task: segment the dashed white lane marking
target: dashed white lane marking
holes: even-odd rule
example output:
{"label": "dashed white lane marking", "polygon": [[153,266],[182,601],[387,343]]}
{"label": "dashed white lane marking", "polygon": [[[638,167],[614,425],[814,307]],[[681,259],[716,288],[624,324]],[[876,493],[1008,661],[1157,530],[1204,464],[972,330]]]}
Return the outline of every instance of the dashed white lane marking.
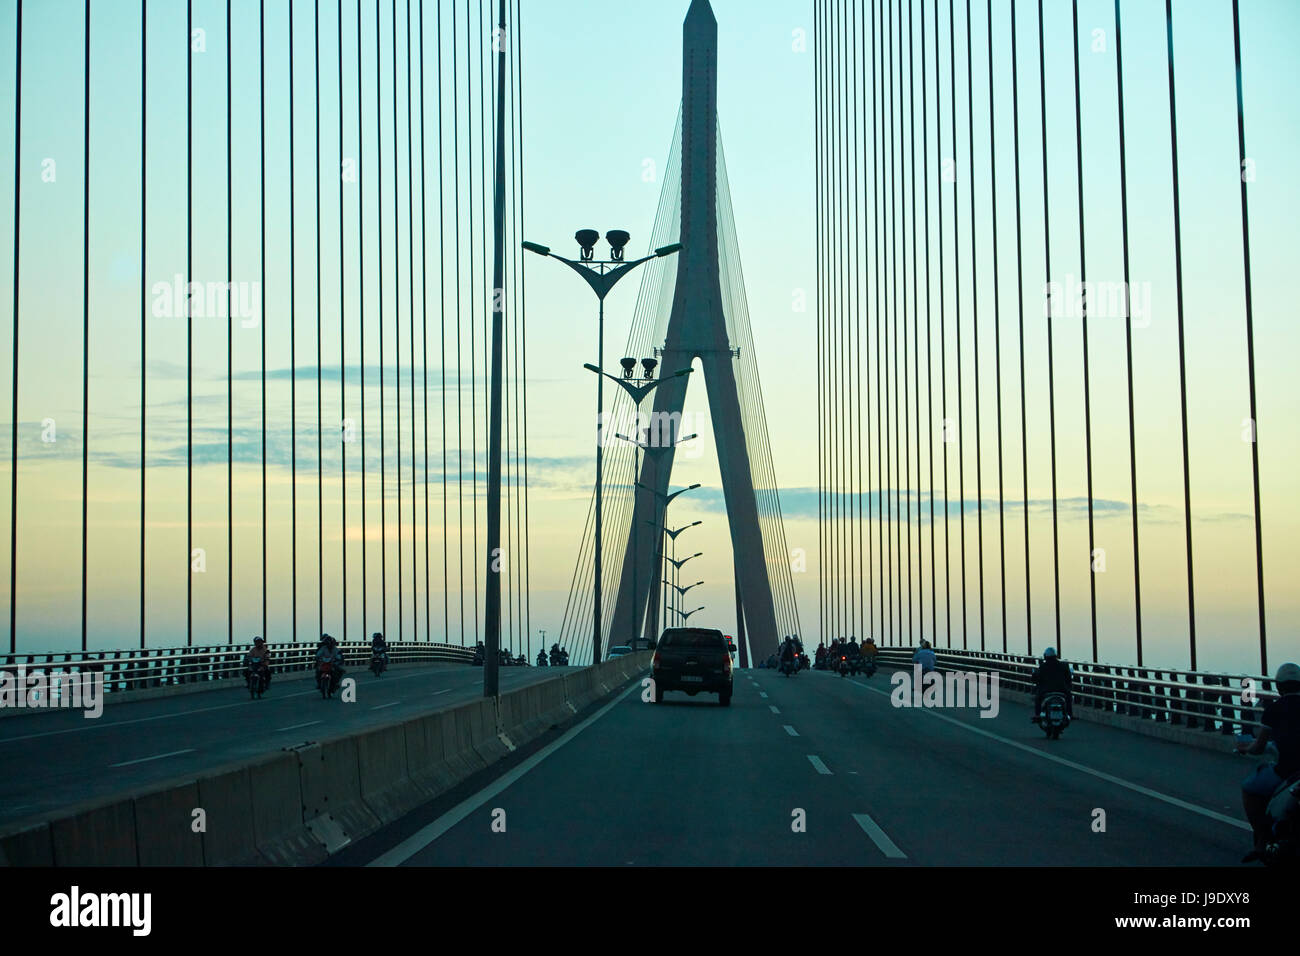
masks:
{"label": "dashed white lane marking", "polygon": [[446,693],[448,693],[452,690],[449,688],[434,692],[431,696],[437,696]]}
{"label": "dashed white lane marking", "polygon": [[796,737],[800,736],[792,725],[784,725],[784,729],[789,736]]}
{"label": "dashed white lane marking", "polygon": [[288,726],[276,729],[274,732],[279,732],[297,729],[321,723],[323,721],[317,720],[315,721],[307,722]]}
{"label": "dashed white lane marking", "polygon": [[779,709],[773,705],[769,705],[769,708],[773,714],[780,714]]}
{"label": "dashed white lane marking", "polygon": [[369,709],[374,710],[383,709],[389,707],[394,706],[402,702],[399,699],[398,701],[394,701],[384,704],[375,706]]}
{"label": "dashed white lane marking", "polygon": [[759,696],[764,699],[768,698],[768,694],[765,692],[760,692]]}
{"label": "dashed white lane marking", "polygon": [[907,859],[906,855],[893,842],[883,830],[869,815],[862,813],[856,813],[852,815],[854,819],[886,857],[900,859]]}
{"label": "dashed white lane marking", "polygon": [[190,748],[181,750],[123,762],[111,765],[110,768],[115,768],[127,766],[187,753],[194,752],[194,748]]}
{"label": "dashed white lane marking", "polygon": [[819,774],[826,775],[831,775],[832,773],[818,756],[814,755],[806,755]]}
{"label": "dashed white lane marking", "polygon": [[[111,721],[93,720],[88,721],[89,726],[81,726],[52,731],[39,732],[0,738],[0,744],[87,731],[110,729],[142,723],[184,717],[195,714],[248,706],[255,706],[257,702],[249,700],[165,713],[145,717]],[[400,675],[389,678],[390,682],[419,678],[429,676],[429,671],[421,670],[414,673]],[[298,697],[314,695],[319,692],[314,689],[291,694],[274,695],[275,699],[290,699]],[[478,687],[482,685],[476,684],[466,686]]]}
{"label": "dashed white lane marking", "polygon": [[[928,708],[922,708],[922,712],[972,732],[1000,742],[1024,752],[1082,772],[1133,791],[1246,831],[1252,829],[1248,823],[1207,809],[1104,772],[1034,748],[952,718]],[[854,683],[863,689],[887,697],[891,696],[889,692]]]}

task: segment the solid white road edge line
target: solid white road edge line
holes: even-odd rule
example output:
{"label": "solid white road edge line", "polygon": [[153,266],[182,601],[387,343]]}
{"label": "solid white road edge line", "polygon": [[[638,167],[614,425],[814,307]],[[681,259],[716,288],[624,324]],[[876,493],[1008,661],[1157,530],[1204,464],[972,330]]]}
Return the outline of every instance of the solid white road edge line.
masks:
{"label": "solid white road edge line", "polygon": [[629,688],[594,714],[556,740],[528,758],[513,769],[482,790],[470,796],[434,821],[366,865],[371,866],[398,866],[410,859],[491,799],[508,788],[592,724],[598,720],[630,694],[641,689],[640,682],[634,682]]}
{"label": "solid white road edge line", "polygon": [[[973,726],[928,708],[921,708],[925,713],[977,734],[987,737],[1036,756],[1079,771],[1149,797],[1246,831],[1251,829],[1250,824],[1151,789],[1116,776],[1034,748],[994,733]],[[887,692],[853,682],[855,686],[887,697],[892,696]]]}
{"label": "solid white road edge line", "polygon": [[853,813],[853,818],[883,853],[886,857],[906,860],[906,856],[896,845],[876,822],[868,815],[864,813]]}

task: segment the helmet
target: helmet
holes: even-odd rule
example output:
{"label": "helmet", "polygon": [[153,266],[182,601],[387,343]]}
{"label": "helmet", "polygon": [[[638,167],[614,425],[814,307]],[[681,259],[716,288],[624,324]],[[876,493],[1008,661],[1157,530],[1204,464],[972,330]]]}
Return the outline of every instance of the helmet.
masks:
{"label": "helmet", "polygon": [[264,638],[260,637],[254,637],[254,645],[261,645],[265,644]]}
{"label": "helmet", "polygon": [[1289,662],[1280,666],[1276,674],[1275,679],[1277,684],[1296,682],[1300,682],[1300,666],[1295,663]]}
{"label": "helmet", "polygon": [[1054,658],[1058,656],[1055,648],[1050,646],[1044,649],[1043,656],[1044,659]]}
{"label": "helmet", "polygon": [[872,637],[868,637],[864,639],[866,643],[873,643],[874,645],[874,638]]}

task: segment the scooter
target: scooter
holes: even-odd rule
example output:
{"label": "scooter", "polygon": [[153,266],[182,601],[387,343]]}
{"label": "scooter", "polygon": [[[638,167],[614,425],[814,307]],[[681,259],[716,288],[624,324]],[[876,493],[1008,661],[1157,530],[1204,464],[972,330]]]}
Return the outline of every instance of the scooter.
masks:
{"label": "scooter", "polygon": [[381,652],[379,653],[372,653],[370,668],[375,676],[378,678],[387,667],[387,655]]}
{"label": "scooter", "polygon": [[1272,834],[1272,838],[1257,857],[1266,865],[1278,865],[1287,864],[1293,866],[1300,862],[1300,772],[1279,786],[1270,799],[1267,809]]}
{"label": "scooter", "polygon": [[1054,692],[1044,695],[1041,706],[1041,711],[1034,719],[1044,731],[1049,740],[1057,740],[1070,721],[1066,713],[1066,699],[1064,694],[1059,692]]}
{"label": "scooter", "polygon": [[[1268,866],[1288,865],[1293,867],[1300,863],[1300,773],[1296,773],[1276,787],[1266,806],[1267,825],[1270,838],[1262,849],[1251,851],[1241,862],[1259,861]],[[1248,744],[1253,743],[1253,735],[1247,733],[1238,735],[1238,752],[1243,754]],[[1273,756],[1269,759],[1276,760],[1276,746],[1271,742],[1267,749]]]}
{"label": "scooter", "polygon": [[269,682],[269,673],[265,664],[261,663],[247,667],[246,680],[250,694],[250,698],[260,698],[264,693]]}
{"label": "scooter", "polygon": [[334,675],[332,662],[326,661],[322,661],[317,664],[317,685],[324,699],[331,697],[334,690],[333,681]]}

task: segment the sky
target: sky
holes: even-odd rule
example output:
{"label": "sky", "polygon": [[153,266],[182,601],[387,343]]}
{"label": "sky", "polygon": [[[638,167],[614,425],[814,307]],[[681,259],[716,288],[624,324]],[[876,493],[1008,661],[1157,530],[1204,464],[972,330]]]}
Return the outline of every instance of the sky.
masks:
{"label": "sky", "polygon": [[[184,316],[151,314],[147,324],[147,642],[154,647],[185,643],[187,577],[194,588],[190,625],[195,644],[262,634],[275,641],[344,631],[354,638],[374,630],[424,638],[423,437],[413,478],[409,429],[426,425],[422,394],[411,422],[409,376],[429,378],[431,628],[435,640],[474,640],[473,527],[442,529],[442,373],[453,383],[455,330],[431,331],[455,311],[458,273],[464,338],[484,314],[482,170],[490,170],[465,111],[484,102],[462,74],[489,47],[464,29],[480,3],[442,3],[444,112],[462,119],[437,121],[437,2],[425,0],[427,166],[444,170],[443,207],[430,184],[424,212],[445,222],[423,245],[407,211],[420,161],[417,113],[411,168],[406,164],[406,3],[398,5],[396,103],[392,102],[391,4],[379,3],[381,108],[375,113],[375,4],[361,10],[361,124],[381,134],[358,136],[356,5],[343,9],[343,148],[339,149],[336,6],[322,5],[320,156],[315,156],[313,5],[294,3],[294,136],[289,133],[287,5],[266,3],[266,269],[261,271],[258,4],[231,0],[231,270],[249,304],[234,321],[194,319],[193,518],[186,517],[186,348]],[[804,637],[816,643],[818,629],[817,294],[830,307],[834,274],[817,257],[813,7],[810,3],[719,0],[719,117],[789,547],[807,552],[807,571],[794,574]],[[72,649],[80,644],[83,257],[83,5],[69,0],[24,3],[20,250],[18,628],[20,649]],[[1237,180],[1223,168],[1236,166],[1230,3],[1192,0],[1175,4],[1196,580],[1202,667],[1258,668],[1249,446],[1240,437],[1246,391]],[[525,0],[518,32],[522,70],[522,225],[515,234],[569,253],[576,228],[627,229],[640,252],[653,225],[680,97],[682,0],[642,4]],[[89,428],[87,609],[90,648],[129,646],[139,642],[140,373],[141,367],[140,4],[110,1],[92,8]],[[1186,665],[1186,607],[1163,21],[1159,4],[1129,4],[1124,25],[1132,276],[1151,292],[1151,321],[1134,335],[1147,660],[1168,666]],[[1300,12],[1283,0],[1242,3],[1249,153],[1262,501],[1271,661],[1300,656],[1296,621],[1295,395],[1287,359],[1297,344],[1286,283],[1298,194],[1288,171],[1300,134],[1290,103]],[[591,438],[596,303],[565,267],[532,259],[525,264],[529,459],[528,640],[561,627],[594,474]],[[186,272],[185,5],[151,0],[148,8],[146,279],[150,290]],[[1091,358],[1096,499],[1120,504],[1098,520],[1109,563],[1098,593],[1103,660],[1132,661],[1132,582],[1122,325],[1094,323]],[[194,277],[226,278],[226,3],[195,0],[193,171]],[[1089,278],[1117,276],[1119,225],[1112,46],[1083,55],[1084,112]],[[1049,180],[1055,276],[1078,268],[1073,148],[1073,120],[1068,7],[1047,3]],[[1086,553],[1080,344],[1061,331],[1056,354],[1063,555]],[[672,523],[704,522],[678,542],[704,554],[690,567],[703,617],[730,633],[735,625],[729,540],[716,494],[680,498]],[[1050,486],[1041,323],[1027,324],[1032,564],[1050,570]],[[360,523],[358,456],[349,452],[348,528],[342,532],[338,442],[323,442],[322,499],[317,499],[316,352],[320,344],[323,421],[367,415],[367,523]],[[1009,116],[997,114],[1000,327],[1015,329]],[[1023,135],[1027,304],[1042,287],[1039,143],[1035,126]],[[992,225],[986,170],[984,5],[975,5],[977,231]],[[387,344],[385,531],[378,520],[377,281],[382,275]],[[1062,576],[1065,654],[1086,647],[1087,577],[1076,562]],[[612,364],[627,336],[637,295],[631,279],[607,301],[605,363]],[[469,415],[484,423],[481,334],[474,377],[463,340],[463,469],[472,458]],[[706,441],[697,454],[679,456],[672,483],[718,489],[716,457]],[[0,4],[0,101],[14,103],[14,0]],[[262,591],[261,335],[267,347],[267,589]],[[994,11],[998,104],[1007,97],[1008,4]],[[1023,580],[1008,573],[1010,647],[1024,644]],[[12,339],[0,335],[0,422],[12,418]],[[0,190],[0,264],[13,263],[13,188]],[[1081,36],[1112,29],[1112,4],[1080,2]],[[1021,4],[1020,64],[1036,68],[1035,5]],[[226,364],[229,334],[234,467],[227,520]],[[987,523],[996,474],[984,455],[985,564],[997,563]],[[1052,608],[1035,573],[1034,632],[1045,634]],[[13,273],[0,274],[0,323],[12,323]],[[320,168],[320,337],[317,341],[316,169]],[[402,373],[401,483],[393,374]],[[1037,113],[1037,82],[1021,76],[1023,108]],[[296,589],[291,475],[298,468]],[[358,345],[367,349],[365,406],[360,402]],[[969,208],[957,131],[961,223]],[[688,395],[687,412],[708,411],[698,383]],[[1020,497],[1020,469],[1008,469],[1006,499]],[[12,109],[0,137],[13,169]],[[8,549],[0,549],[0,586],[8,597]],[[343,270],[338,237],[340,179],[344,196]],[[1008,415],[1006,443],[1019,445],[1019,418]],[[191,521],[202,571],[184,546]],[[340,294],[346,383],[340,398]],[[992,290],[980,284],[980,311],[992,314]],[[441,590],[445,539],[452,595]],[[1008,542],[1019,534],[1018,513],[1008,510]],[[411,250],[429,285],[412,281]],[[980,368],[991,368],[987,337],[981,338]],[[977,268],[992,268],[985,238]],[[368,562],[362,618],[361,555]],[[1009,542],[1008,566],[1024,563]]]}

